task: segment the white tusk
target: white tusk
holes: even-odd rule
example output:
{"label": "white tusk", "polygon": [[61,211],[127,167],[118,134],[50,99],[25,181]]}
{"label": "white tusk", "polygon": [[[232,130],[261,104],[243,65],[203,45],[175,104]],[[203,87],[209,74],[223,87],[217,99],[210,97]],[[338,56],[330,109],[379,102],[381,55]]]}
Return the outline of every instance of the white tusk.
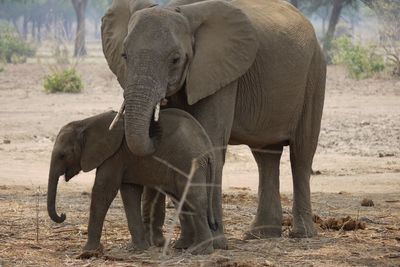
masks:
{"label": "white tusk", "polygon": [[154,121],[157,122],[158,122],[159,118],[160,108],[160,103],[157,103],[156,107],[155,108],[154,117]]}
{"label": "white tusk", "polygon": [[116,124],[119,120],[124,111],[125,107],[125,100],[124,100],[119,110],[109,127],[110,132],[113,128],[114,128]]}

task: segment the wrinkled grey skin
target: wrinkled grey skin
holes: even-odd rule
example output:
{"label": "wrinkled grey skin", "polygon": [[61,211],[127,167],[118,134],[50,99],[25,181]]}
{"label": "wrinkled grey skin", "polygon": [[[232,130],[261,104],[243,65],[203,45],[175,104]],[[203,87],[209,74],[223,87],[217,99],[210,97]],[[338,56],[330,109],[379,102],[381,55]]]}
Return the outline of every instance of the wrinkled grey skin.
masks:
{"label": "wrinkled grey skin", "polygon": [[[181,215],[182,232],[179,241],[175,243],[175,248],[188,248],[192,254],[208,254],[213,252],[213,243],[210,229],[214,223],[210,208],[207,184],[211,184],[214,176],[214,162],[211,142],[201,125],[190,115],[182,110],[174,109],[167,109],[160,112],[163,115],[159,125],[163,128],[162,138],[158,141],[158,149],[154,156],[144,157],[135,156],[128,150],[124,135],[123,119],[109,132],[108,127],[115,116],[116,112],[108,112],[83,120],[70,123],[62,128],[56,140],[52,154],[48,186],[48,212],[53,221],[60,223],[65,220],[65,215],[58,216],[55,206],[56,202],[57,184],[60,176],[64,174],[67,181],[80,172],[97,168],[95,181],[92,191],[89,223],[88,228],[88,239],[81,257],[89,257],[95,255],[96,250],[100,248],[100,240],[104,219],[108,209],[116,194],[120,190],[127,218],[133,246],[138,249],[145,249],[149,246],[147,241],[141,215],[141,205],[142,186],[157,187],[179,200],[188,179],[154,158],[165,160],[185,173],[189,173],[193,159],[197,160],[198,168],[191,181],[197,185],[190,188],[182,211],[193,213],[195,217],[185,214]],[[161,244],[164,240],[158,240]]]}
{"label": "wrinkled grey skin", "polygon": [[[114,38],[106,39],[108,33],[113,33],[113,25],[107,15],[103,21],[103,48],[109,64],[123,87],[126,104],[125,132],[129,149],[136,155],[151,155],[157,146],[150,125],[154,107],[161,98],[168,97],[168,107],[176,107],[187,111],[195,117],[205,129],[215,147],[223,148],[230,144],[245,144],[251,148],[259,170],[259,202],[257,212],[251,228],[245,235],[246,239],[276,237],[281,235],[282,212],[279,189],[279,167],[283,146],[290,145],[290,159],[292,168],[294,197],[293,206],[294,221],[292,235],[296,237],[311,237],[316,235],[312,217],[310,194],[310,177],[311,167],[318,140],[324,100],[326,69],[326,64],[312,26],[300,12],[285,1],[267,0],[202,1],[190,0],[178,0],[170,2],[166,7],[152,7],[141,1],[133,1],[128,25],[121,25],[119,29],[129,29],[120,47],[125,61],[124,65],[118,61],[118,52],[108,51],[107,41]],[[221,186],[222,170],[225,159],[225,149],[216,150],[216,189],[213,198],[213,208],[216,213],[217,230],[213,232],[214,237],[220,237],[217,247],[226,248],[222,220]],[[233,25],[235,30],[250,21],[251,26],[240,32],[231,33],[232,29],[223,29],[225,21],[235,20],[231,15],[242,18]],[[242,69],[249,59],[253,60],[246,70]],[[242,40],[239,35],[254,32]],[[236,62],[236,57],[244,54],[243,60]],[[228,45],[236,40],[234,48]],[[225,14],[228,9],[235,12]],[[217,19],[224,15],[223,21]],[[117,69],[116,65],[126,67]],[[228,48],[223,48],[226,43]]]}

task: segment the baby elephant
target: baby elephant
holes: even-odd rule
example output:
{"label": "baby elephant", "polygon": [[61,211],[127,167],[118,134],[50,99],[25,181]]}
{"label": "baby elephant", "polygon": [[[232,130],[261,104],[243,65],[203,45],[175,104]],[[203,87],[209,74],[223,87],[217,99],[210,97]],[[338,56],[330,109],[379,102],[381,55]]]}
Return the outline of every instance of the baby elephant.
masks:
{"label": "baby elephant", "polygon": [[65,180],[68,181],[82,170],[87,172],[97,167],[95,182],[92,191],[89,223],[88,228],[88,239],[82,255],[90,256],[101,248],[100,240],[104,219],[111,203],[120,189],[133,246],[140,249],[146,249],[148,245],[141,216],[141,200],[142,186],[159,188],[174,198],[179,200],[184,192],[188,179],[176,170],[172,166],[187,174],[191,171],[192,159],[196,159],[198,168],[194,174],[183,207],[184,211],[181,216],[182,233],[178,244],[190,244],[189,249],[193,254],[207,254],[213,252],[212,235],[210,229],[214,224],[210,201],[212,187],[206,187],[214,182],[214,162],[211,142],[203,128],[190,114],[178,109],[166,109],[161,111],[159,123],[152,122],[158,142],[157,150],[153,156],[137,157],[130,153],[124,137],[123,118],[119,121],[112,131],[107,130],[116,113],[108,112],[79,121],[72,122],[63,127],[58,135],[53,148],[49,175],[47,207],[49,215],[53,221],[60,223],[66,219],[65,214],[58,215],[55,206],[58,180],[61,175],[65,175]]}

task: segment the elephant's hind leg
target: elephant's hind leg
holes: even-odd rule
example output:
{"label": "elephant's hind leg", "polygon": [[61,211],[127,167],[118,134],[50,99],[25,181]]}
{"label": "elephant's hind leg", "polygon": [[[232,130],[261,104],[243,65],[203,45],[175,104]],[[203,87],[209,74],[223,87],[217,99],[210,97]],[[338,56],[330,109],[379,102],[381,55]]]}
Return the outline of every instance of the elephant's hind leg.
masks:
{"label": "elephant's hind leg", "polygon": [[192,224],[192,220],[191,215],[185,215],[181,214],[179,217],[181,226],[181,231],[179,239],[175,242],[174,247],[174,248],[179,249],[186,249],[193,243],[193,239],[195,234],[193,225]]}
{"label": "elephant's hind leg", "polygon": [[259,173],[259,185],[258,194],[259,202],[255,219],[254,220],[249,231],[245,234],[244,239],[250,239],[280,237],[282,230],[282,211],[279,188],[279,170],[280,160],[282,153],[283,146],[276,146],[272,147],[266,147],[262,150],[253,150],[252,152],[258,165]]}
{"label": "elephant's hind leg", "polygon": [[291,237],[314,237],[317,233],[312,218],[312,214],[310,190],[310,178],[312,163],[315,152],[317,146],[320,129],[323,105],[324,100],[326,67],[321,54],[318,50],[314,57],[312,65],[313,69],[310,70],[307,84],[303,110],[293,139],[290,143],[290,157],[293,180],[293,190],[294,194],[293,205],[293,229],[291,233]]}
{"label": "elephant's hind leg", "polygon": [[164,245],[165,239],[163,233],[163,228],[165,217],[165,195],[154,189],[149,187],[144,187],[144,191],[142,197],[142,208],[143,222],[145,226],[146,234],[151,245],[154,245],[159,247]]}
{"label": "elephant's hind leg", "polygon": [[[213,243],[214,237],[209,227],[207,215],[208,203],[208,199],[207,190],[206,186],[202,187],[191,187],[187,196],[187,202],[194,206],[191,208],[187,205],[187,210],[192,210],[195,216],[185,215],[186,218],[191,221],[192,225],[192,229],[194,229],[194,235],[192,244],[189,246],[188,250],[193,254],[211,254],[214,250]],[[194,183],[206,180],[204,179],[198,179],[205,176],[205,171],[198,170],[198,171],[193,179]]]}
{"label": "elephant's hind leg", "polygon": [[312,157],[310,158],[305,152],[301,152],[301,149],[294,145],[290,148],[290,157],[293,179],[293,192],[294,190],[292,213],[293,211],[293,228],[290,234],[291,237],[312,237],[316,235],[316,231],[312,219],[312,212],[310,194],[310,177],[312,161]]}

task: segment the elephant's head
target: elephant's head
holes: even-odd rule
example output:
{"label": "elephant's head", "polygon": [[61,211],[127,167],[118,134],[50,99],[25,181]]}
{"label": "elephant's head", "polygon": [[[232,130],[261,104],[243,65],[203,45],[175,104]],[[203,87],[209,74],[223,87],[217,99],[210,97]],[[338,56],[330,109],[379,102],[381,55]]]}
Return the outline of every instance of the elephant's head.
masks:
{"label": "elephant's head", "polygon": [[48,184],[47,201],[48,214],[53,221],[60,223],[64,221],[66,217],[65,214],[58,215],[56,209],[56,198],[58,181],[60,176],[64,175],[67,182],[82,170],[86,172],[91,170],[101,165],[101,163],[114,154],[119,148],[122,142],[124,133],[122,120],[111,132],[108,128],[116,112],[107,112],[84,120],[72,122],[64,126],[60,131],[56,139],[52,153],[50,167]]}
{"label": "elephant's head", "polygon": [[[155,106],[165,97],[172,95],[182,88],[186,90],[187,102],[191,105],[204,98],[211,95],[223,87],[236,80],[246,72],[253,63],[258,47],[258,39],[251,23],[245,14],[240,10],[227,2],[215,0],[183,5],[178,4],[180,0],[165,7],[160,7],[146,0],[114,0],[112,5],[103,18],[102,25],[102,34],[103,50],[111,70],[115,73],[120,84],[124,88],[125,108],[125,134],[129,149],[136,155],[149,155],[155,151],[155,145],[156,135],[153,131],[155,123],[153,118]],[[184,0],[180,2],[195,2],[191,0]]]}

